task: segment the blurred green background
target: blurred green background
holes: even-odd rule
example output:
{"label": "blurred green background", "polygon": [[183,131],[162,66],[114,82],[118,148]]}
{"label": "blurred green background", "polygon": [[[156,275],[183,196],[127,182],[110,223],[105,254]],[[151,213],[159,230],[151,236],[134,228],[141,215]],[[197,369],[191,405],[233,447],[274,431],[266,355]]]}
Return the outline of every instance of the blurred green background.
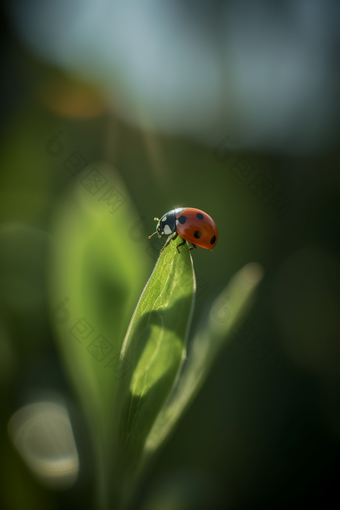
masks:
{"label": "blurred green background", "polygon": [[[199,330],[201,318],[234,273],[248,262],[256,261],[264,267],[265,275],[241,330],[236,331],[216,362],[205,385],[158,456],[135,503],[136,510],[247,509],[285,508],[292,503],[325,505],[325,500],[331,496],[339,503],[340,365],[339,289],[340,285],[339,240],[340,196],[338,102],[330,103],[336,113],[319,147],[312,139],[299,152],[287,127],[284,145],[275,148],[261,144],[240,148],[237,137],[222,120],[210,143],[180,132],[168,132],[129,121],[103,87],[93,83],[35,53],[18,34],[7,7],[2,7],[1,25],[3,79],[1,85],[2,106],[0,168],[0,356],[1,429],[0,506],[7,509],[70,509],[79,504],[84,510],[94,508],[94,454],[87,417],[92,411],[81,406],[74,389],[87,393],[87,384],[68,376],[71,363],[59,351],[52,309],[67,296],[74,301],[86,300],[86,320],[107,337],[114,331],[117,343],[121,342],[140,294],[152,270],[163,241],[146,239],[154,230],[154,218],[177,206],[197,207],[211,214],[219,229],[219,239],[215,251],[195,250],[193,256],[198,282],[198,294],[191,331]],[[66,402],[79,459],[79,473],[75,482],[60,490],[39,482],[13,446],[7,426],[14,413],[24,405],[55,396]],[[124,198],[122,206],[112,215],[104,202],[100,211],[92,209],[92,193],[78,195],[74,183],[86,165],[102,161],[108,176]],[[302,132],[310,120],[297,107],[294,122]],[[337,73],[339,60],[332,53],[331,69]],[[86,262],[76,257],[86,248]],[[89,227],[86,214],[95,219]],[[253,130],[262,131],[260,121]],[[271,118],[262,120],[270,126]],[[329,84],[334,87],[330,73]]]}

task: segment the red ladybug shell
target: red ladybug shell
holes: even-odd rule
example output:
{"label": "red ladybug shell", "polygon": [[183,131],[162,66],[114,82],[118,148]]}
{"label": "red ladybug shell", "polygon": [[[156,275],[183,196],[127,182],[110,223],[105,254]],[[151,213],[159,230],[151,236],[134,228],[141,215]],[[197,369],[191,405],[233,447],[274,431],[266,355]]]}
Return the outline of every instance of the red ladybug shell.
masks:
{"label": "red ladybug shell", "polygon": [[175,209],[176,227],[177,233],[185,240],[200,247],[211,250],[215,247],[218,239],[218,232],[217,227],[213,219],[205,212],[195,208],[185,207],[183,208]]}

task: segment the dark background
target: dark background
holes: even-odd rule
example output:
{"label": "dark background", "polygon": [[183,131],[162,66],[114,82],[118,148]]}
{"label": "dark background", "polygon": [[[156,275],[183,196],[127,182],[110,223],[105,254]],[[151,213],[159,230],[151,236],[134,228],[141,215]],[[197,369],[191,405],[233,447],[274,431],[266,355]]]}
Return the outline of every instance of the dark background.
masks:
{"label": "dark background", "polygon": [[[323,58],[328,62],[327,87],[320,88],[320,96],[329,96],[330,119],[319,138],[308,137],[303,146],[291,136],[290,126],[281,127],[285,143],[241,143],[220,122],[220,131],[209,143],[187,133],[165,133],[160,129],[145,129],[123,118],[99,88],[34,54],[18,33],[5,3],[1,9],[1,78],[0,229],[9,224],[18,228],[10,239],[1,233],[0,275],[2,286],[0,298],[1,486],[1,508],[68,509],[80,504],[84,510],[93,507],[93,454],[88,431],[57,350],[48,312],[46,275],[49,270],[46,245],[56,204],[73,177],[62,165],[46,155],[45,145],[61,129],[68,152],[79,151],[87,161],[107,160],[117,168],[144,226],[141,236],[153,233],[153,218],[181,204],[206,210],[215,220],[219,230],[219,242],[213,253],[197,249],[193,255],[199,281],[199,292],[193,323],[194,332],[201,316],[235,272],[248,262],[256,261],[264,267],[265,275],[247,318],[248,332],[232,338],[214,365],[206,383],[157,458],[135,508],[187,510],[202,508],[258,509],[285,508],[291,504],[329,506],[327,500],[339,504],[340,370],[339,285],[340,281],[339,244],[340,193],[338,92],[334,94],[339,72],[339,45],[334,35]],[[63,492],[51,491],[38,484],[8,438],[7,425],[12,414],[25,402],[27,393],[36,389],[56,391],[67,399],[80,459],[80,474],[75,486]],[[206,30],[215,28],[222,2],[217,2],[214,15],[204,16],[204,1],[197,10],[187,2],[178,12]],[[308,131],[310,119],[304,110],[295,109],[294,129]],[[120,241],[145,256],[149,241],[133,243],[129,231]],[[152,256],[144,262],[145,279],[140,286],[140,292],[155,262]],[[277,16],[287,15],[282,3],[277,9]],[[336,21],[328,27],[328,33],[336,33]],[[265,122],[270,125],[270,112],[264,111]],[[306,44],[317,49],[317,41],[307,40]],[[260,121],[248,130],[262,130]],[[174,506],[164,506],[172,494]],[[34,294],[44,297],[35,305]],[[268,7],[261,1],[263,14]]]}

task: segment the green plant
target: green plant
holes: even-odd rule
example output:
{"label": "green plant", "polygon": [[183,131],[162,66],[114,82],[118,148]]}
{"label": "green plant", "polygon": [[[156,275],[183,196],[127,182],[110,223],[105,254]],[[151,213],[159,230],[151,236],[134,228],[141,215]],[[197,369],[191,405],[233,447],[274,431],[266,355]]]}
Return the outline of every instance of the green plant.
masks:
{"label": "green plant", "polygon": [[187,245],[183,246],[179,255],[176,249],[182,238],[173,242],[160,254],[153,271],[139,299],[128,328],[128,318],[137,300],[141,282],[145,275],[147,262],[128,242],[122,242],[129,227],[136,217],[134,209],[110,216],[102,203],[84,201],[85,191],[76,186],[62,200],[56,216],[54,230],[57,244],[53,252],[51,279],[51,297],[54,304],[64,296],[68,296],[67,309],[71,319],[64,323],[56,324],[56,332],[62,356],[81,403],[90,428],[95,456],[98,499],[97,506],[102,509],[128,507],[130,497],[141,480],[155,454],[197,392],[208,373],[233,324],[243,310],[261,277],[259,265],[247,265],[237,273],[214,303],[190,344],[190,353],[187,360],[187,343],[195,299],[196,285],[193,262]]}

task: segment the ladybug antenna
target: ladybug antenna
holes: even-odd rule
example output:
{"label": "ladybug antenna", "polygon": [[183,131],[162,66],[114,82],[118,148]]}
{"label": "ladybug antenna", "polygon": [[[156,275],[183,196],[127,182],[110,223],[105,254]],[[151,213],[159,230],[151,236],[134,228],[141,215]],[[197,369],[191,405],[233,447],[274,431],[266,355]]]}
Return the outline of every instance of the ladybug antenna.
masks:
{"label": "ladybug antenna", "polygon": [[157,232],[158,234],[157,229],[154,233],[149,236],[148,235],[148,239],[151,239],[153,235],[155,235]]}

